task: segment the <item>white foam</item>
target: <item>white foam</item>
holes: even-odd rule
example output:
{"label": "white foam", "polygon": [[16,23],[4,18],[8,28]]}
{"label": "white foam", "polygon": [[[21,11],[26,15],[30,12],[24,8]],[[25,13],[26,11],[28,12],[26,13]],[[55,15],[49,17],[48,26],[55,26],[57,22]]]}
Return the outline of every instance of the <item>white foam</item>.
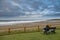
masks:
{"label": "white foam", "polygon": [[38,20],[34,21],[17,21],[5,22],[0,22],[0,26],[6,25],[10,25],[22,23],[27,23],[36,22],[45,21],[43,20]]}
{"label": "white foam", "polygon": [[10,25],[20,23],[28,23],[33,21],[12,21],[10,22],[0,22],[0,26],[5,25]]}

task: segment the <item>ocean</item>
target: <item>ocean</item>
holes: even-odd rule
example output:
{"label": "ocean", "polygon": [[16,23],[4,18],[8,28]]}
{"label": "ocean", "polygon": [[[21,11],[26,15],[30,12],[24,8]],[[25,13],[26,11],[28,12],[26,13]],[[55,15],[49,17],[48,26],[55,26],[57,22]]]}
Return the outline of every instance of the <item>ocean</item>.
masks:
{"label": "ocean", "polygon": [[43,19],[45,18],[42,19],[32,20],[0,20],[0,26],[7,25],[19,24],[24,23],[28,23],[35,22],[39,22],[48,20],[55,19],[60,19],[60,18],[55,18],[57,17],[53,18],[47,18]]}

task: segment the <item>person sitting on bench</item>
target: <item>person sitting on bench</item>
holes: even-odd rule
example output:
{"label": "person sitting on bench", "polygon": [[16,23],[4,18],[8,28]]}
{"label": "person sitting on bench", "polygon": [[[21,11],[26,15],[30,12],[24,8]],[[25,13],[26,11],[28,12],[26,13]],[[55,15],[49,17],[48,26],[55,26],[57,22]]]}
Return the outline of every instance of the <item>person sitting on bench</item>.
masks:
{"label": "person sitting on bench", "polygon": [[47,34],[48,34],[50,28],[49,25],[45,25],[47,26],[44,28],[44,33]]}

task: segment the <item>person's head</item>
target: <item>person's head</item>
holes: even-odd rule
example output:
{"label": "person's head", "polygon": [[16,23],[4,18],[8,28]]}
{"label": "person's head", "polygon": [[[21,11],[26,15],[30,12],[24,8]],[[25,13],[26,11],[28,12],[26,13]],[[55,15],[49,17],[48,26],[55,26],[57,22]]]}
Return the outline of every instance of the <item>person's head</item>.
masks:
{"label": "person's head", "polygon": [[49,28],[49,25],[46,25],[47,28]]}

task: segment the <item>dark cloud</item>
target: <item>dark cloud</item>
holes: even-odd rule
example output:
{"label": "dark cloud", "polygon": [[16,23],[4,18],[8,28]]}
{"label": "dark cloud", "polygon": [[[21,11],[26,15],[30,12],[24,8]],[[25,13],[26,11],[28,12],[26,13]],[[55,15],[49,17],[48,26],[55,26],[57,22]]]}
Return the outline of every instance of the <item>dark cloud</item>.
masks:
{"label": "dark cloud", "polygon": [[[22,16],[23,18],[25,16],[28,17],[32,15],[33,16],[31,13],[33,13],[33,14],[35,13],[35,14],[37,14],[35,15],[34,18],[36,15],[41,15],[37,17],[41,17],[42,14],[42,17],[45,17],[45,16],[47,17],[48,15],[49,17],[57,17],[57,16],[60,17],[60,13],[57,12],[60,12],[60,0],[18,0],[18,1],[17,0],[0,0],[0,17],[16,17],[17,16],[18,17]],[[46,8],[47,10],[45,10]],[[51,13],[53,11],[53,13]],[[29,16],[27,16],[28,14]],[[30,14],[31,14],[31,15]],[[44,14],[44,15],[43,14]]]}

